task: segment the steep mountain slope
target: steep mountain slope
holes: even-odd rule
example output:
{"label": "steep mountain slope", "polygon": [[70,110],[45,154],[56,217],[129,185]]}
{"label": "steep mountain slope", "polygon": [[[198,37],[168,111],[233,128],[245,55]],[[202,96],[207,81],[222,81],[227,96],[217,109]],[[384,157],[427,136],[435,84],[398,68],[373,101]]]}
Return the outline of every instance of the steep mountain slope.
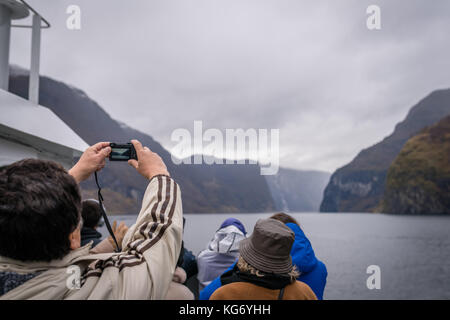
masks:
{"label": "steep mountain slope", "polygon": [[386,189],[383,204],[383,212],[389,213],[406,214],[450,214],[450,116],[447,116],[439,122],[431,127],[425,129],[407,141],[400,153],[390,167],[387,176]]}
{"label": "steep mountain slope", "polygon": [[320,208],[321,212],[371,212],[377,210],[384,192],[387,170],[404,145],[406,141],[425,127],[433,124],[450,113],[450,89],[435,91],[421,101],[411,109],[405,120],[396,125],[394,132],[376,145],[361,151],[351,163],[339,169],[332,175],[324,193],[324,198]]}
{"label": "steep mountain slope", "polygon": [[[40,104],[49,108],[90,145],[100,141],[125,142],[135,137],[162,157],[172,175],[180,186],[183,193],[183,206],[185,212],[211,213],[218,212],[264,212],[274,210],[274,205],[268,186],[257,165],[173,165],[170,154],[156,141],[148,135],[133,129],[112,119],[98,104],[87,96],[83,91],[46,77],[41,76],[40,81]],[[105,205],[114,213],[135,213],[139,211],[139,203],[147,184],[146,180],[139,175],[125,163],[110,162],[100,174],[101,185],[114,197],[106,200]],[[10,77],[9,88],[11,92],[26,98],[28,94],[28,73],[19,67],[12,67]],[[91,197],[96,187],[94,181],[91,179],[81,185],[86,197]],[[115,210],[117,201],[122,201],[121,210]],[[125,209],[122,203],[130,203]]]}
{"label": "steep mountain slope", "polygon": [[302,171],[290,169],[280,168],[277,175],[266,176],[266,180],[278,211],[293,212],[317,212],[319,209],[323,194],[323,192],[328,182],[331,175],[330,173],[318,171]]}

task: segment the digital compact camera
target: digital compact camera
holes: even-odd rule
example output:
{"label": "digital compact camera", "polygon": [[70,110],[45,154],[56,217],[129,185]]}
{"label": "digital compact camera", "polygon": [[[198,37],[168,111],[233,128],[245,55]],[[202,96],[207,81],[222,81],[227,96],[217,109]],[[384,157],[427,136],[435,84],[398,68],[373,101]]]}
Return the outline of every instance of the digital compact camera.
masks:
{"label": "digital compact camera", "polygon": [[109,158],[110,161],[127,161],[131,159],[133,159],[137,160],[137,154],[133,144],[129,143],[124,144],[110,143],[111,151]]}

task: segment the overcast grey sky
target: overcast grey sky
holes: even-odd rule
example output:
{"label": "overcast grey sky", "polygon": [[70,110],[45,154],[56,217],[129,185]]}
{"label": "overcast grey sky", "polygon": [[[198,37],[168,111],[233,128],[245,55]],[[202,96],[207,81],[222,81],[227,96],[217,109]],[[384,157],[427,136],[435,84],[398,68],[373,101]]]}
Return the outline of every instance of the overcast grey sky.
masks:
{"label": "overcast grey sky", "polygon": [[[349,162],[360,150],[377,142],[392,132],[394,125],[405,117],[410,107],[435,89],[450,87],[450,0],[409,0],[398,1],[362,0],[253,0],[137,0],[129,1],[107,0],[28,0],[30,4],[52,23],[52,29],[42,31],[41,73],[82,89],[114,118],[151,135],[169,149],[175,145],[170,140],[171,132],[178,127],[193,130],[193,120],[202,120],[205,128],[253,128],[280,129],[281,166],[302,169],[317,169],[331,171]],[[14,29],[12,33],[11,62],[29,68],[30,30]],[[381,7],[382,30],[370,31],[366,28],[366,7],[374,3]],[[71,31],[66,28],[66,9],[71,3],[81,7],[81,30]]]}

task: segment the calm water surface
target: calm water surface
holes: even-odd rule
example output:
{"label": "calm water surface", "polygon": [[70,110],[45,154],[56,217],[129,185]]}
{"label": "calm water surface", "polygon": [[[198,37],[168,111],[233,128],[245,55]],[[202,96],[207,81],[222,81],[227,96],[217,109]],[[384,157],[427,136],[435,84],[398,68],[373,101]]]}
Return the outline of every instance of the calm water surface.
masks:
{"label": "calm water surface", "polygon": [[[292,215],[300,222],[302,228],[311,241],[317,257],[327,265],[328,276],[324,299],[450,299],[450,217],[396,216],[377,214],[348,214],[301,213]],[[204,249],[219,225],[228,217],[234,217],[240,219],[250,234],[257,219],[270,216],[266,214],[185,214],[186,222],[184,237],[185,247],[197,254]],[[368,275],[366,271],[369,265],[378,265],[381,269],[381,290],[369,290],[366,285]],[[110,218],[125,221],[129,226],[134,222],[135,216],[116,216]],[[102,227],[103,235],[108,232]]]}

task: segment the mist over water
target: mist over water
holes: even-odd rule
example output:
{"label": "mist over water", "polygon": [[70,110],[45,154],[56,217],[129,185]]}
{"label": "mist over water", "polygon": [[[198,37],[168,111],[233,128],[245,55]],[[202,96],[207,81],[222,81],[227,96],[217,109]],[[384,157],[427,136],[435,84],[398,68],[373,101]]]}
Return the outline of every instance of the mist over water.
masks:
{"label": "mist over water", "polygon": [[[312,243],[316,256],[327,265],[328,273],[327,284],[324,299],[450,299],[450,217],[438,216],[398,216],[379,214],[351,214],[300,213],[293,214]],[[185,214],[186,222],[184,234],[185,247],[196,255],[207,246],[208,242],[223,221],[230,216],[241,220],[250,234],[257,219],[269,217],[269,214]],[[366,285],[367,278],[371,275],[365,272],[370,265],[378,265],[381,269],[381,290],[369,290]],[[135,220],[135,216],[116,216],[110,218],[124,221],[130,226]],[[103,227],[101,231],[105,236],[108,231]]]}

